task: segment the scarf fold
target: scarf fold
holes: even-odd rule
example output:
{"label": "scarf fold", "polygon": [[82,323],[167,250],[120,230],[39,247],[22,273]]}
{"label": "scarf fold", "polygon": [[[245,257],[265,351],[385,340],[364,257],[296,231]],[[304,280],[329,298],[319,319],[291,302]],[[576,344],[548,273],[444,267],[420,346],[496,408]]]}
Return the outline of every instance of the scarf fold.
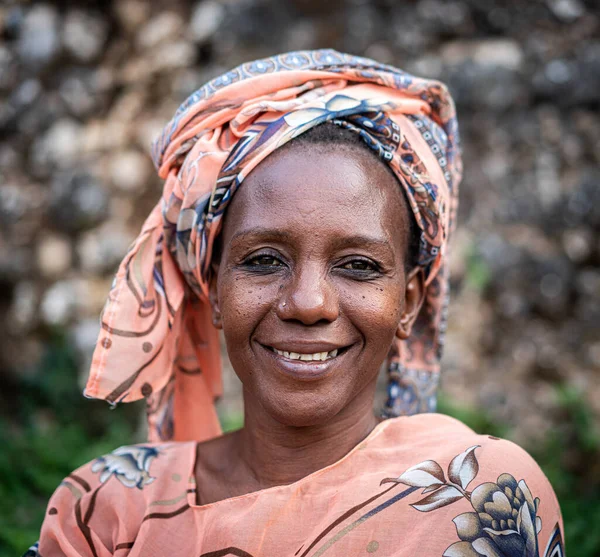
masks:
{"label": "scarf fold", "polygon": [[393,416],[434,410],[448,299],[447,243],[456,221],[461,164],[459,141],[454,104],[445,86],[437,81],[418,78],[390,66],[330,50],[292,52],[244,64],[204,85],[184,102],[153,145],[152,155],[159,174],[165,180],[163,193],[119,267],[101,317],[101,329],[84,395],[115,403],[147,399],[149,440],[203,440],[221,433],[214,402],[222,392],[219,334],[212,324],[208,295],[212,250],[228,205],[246,176],[273,151],[300,134],[327,121],[356,132],[393,170],[406,194],[421,234],[418,263],[426,273],[426,298],[409,339],[394,342],[388,360],[388,397],[383,414]]}

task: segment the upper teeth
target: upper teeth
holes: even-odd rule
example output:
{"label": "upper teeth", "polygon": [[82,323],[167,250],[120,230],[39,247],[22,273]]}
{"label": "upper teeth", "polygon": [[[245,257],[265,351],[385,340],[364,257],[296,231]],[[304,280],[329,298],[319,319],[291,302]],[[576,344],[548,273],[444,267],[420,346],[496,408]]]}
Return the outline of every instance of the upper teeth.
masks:
{"label": "upper teeth", "polygon": [[311,361],[323,361],[332,358],[336,357],[338,353],[338,349],[333,350],[329,352],[322,352],[310,354],[299,354],[301,353],[282,351],[275,348],[273,350],[278,354],[286,358],[294,360]]}

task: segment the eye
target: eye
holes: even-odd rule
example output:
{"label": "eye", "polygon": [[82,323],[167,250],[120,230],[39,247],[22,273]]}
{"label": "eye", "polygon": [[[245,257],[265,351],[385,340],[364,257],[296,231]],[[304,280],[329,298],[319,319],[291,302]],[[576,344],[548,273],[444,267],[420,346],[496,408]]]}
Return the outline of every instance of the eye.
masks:
{"label": "eye", "polygon": [[343,264],[342,268],[348,270],[354,271],[369,272],[373,272],[377,270],[376,265],[373,263],[366,260],[358,259],[360,260],[353,260]]}
{"label": "eye", "polygon": [[283,264],[276,257],[269,255],[262,254],[264,255],[259,255],[252,258],[248,261],[249,265],[254,266],[280,266]]}
{"label": "eye", "polygon": [[258,271],[270,271],[277,270],[284,266],[284,262],[276,255],[269,252],[260,252],[251,255],[244,261],[243,265],[247,268]]}
{"label": "eye", "polygon": [[362,257],[355,257],[342,262],[337,268],[344,274],[350,278],[364,280],[375,278],[381,275],[381,268],[377,263],[370,259]]}

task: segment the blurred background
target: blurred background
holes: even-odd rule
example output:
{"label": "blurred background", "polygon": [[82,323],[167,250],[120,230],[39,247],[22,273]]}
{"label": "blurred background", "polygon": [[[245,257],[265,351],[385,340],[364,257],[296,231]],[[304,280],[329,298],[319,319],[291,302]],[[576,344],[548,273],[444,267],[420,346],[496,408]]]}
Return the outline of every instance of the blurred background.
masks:
{"label": "blurred background", "polygon": [[[83,399],[81,392],[98,330],[98,317],[117,265],[162,190],[148,156],[150,142],[185,97],[208,80],[242,62],[288,50],[329,47],[391,63],[416,74],[445,80],[457,101],[464,148],[465,176],[461,193],[460,224],[452,254],[453,295],[445,353],[440,411],[459,417],[476,430],[511,438],[532,452],[556,488],[564,515],[569,556],[600,556],[600,216],[600,4],[594,0],[449,0],[308,0],[96,1],[24,2],[2,0],[0,16],[0,556],[18,555],[37,539],[48,498],[63,477],[80,464],[120,445],[144,440],[142,403],[111,409],[105,403]],[[220,411],[226,429],[240,426],[239,385],[229,370]]]}

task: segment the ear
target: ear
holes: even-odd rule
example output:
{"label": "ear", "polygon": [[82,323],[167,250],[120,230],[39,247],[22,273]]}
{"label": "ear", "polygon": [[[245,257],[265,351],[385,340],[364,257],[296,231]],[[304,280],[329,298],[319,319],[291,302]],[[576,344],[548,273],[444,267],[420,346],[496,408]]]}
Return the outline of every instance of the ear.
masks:
{"label": "ear", "polygon": [[423,269],[420,266],[416,267],[408,274],[407,279],[405,293],[405,302],[404,307],[396,333],[396,337],[403,340],[409,337],[413,326],[424,302],[425,294],[425,281]]}
{"label": "ear", "polygon": [[211,265],[211,274],[209,284],[209,301],[211,308],[213,325],[218,329],[223,329],[222,318],[218,298],[218,287],[217,289],[219,266],[216,262]]}

